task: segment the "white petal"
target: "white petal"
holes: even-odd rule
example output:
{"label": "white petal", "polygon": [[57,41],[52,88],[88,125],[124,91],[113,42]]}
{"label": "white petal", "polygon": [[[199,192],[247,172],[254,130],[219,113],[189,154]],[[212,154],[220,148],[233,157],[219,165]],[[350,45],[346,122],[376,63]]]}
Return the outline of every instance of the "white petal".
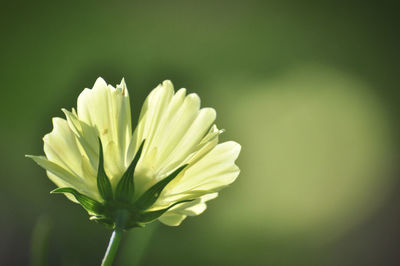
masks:
{"label": "white petal", "polygon": [[[129,157],[132,158],[142,140],[145,139],[145,146],[137,168],[137,173],[146,173],[146,175],[142,175],[142,180],[135,180],[136,184],[139,191],[143,190],[165,176],[187,160],[195,155],[195,153],[209,143],[207,141],[201,145],[199,145],[204,138],[208,133],[216,117],[215,109],[209,108],[200,109],[200,98],[195,94],[190,94],[186,96],[186,89],[181,89],[174,96],[172,84],[168,81],[165,82],[153,90],[147,98],[141,112],[139,124],[135,131],[133,142],[129,150]],[[208,149],[203,150],[203,155],[211,149],[217,143],[213,140],[213,145],[208,145]],[[197,159],[201,157],[199,153]]]}
{"label": "white petal", "polygon": [[224,131],[222,130],[218,130],[216,126],[214,125],[213,125],[208,134],[205,136],[196,149],[196,151],[189,155],[184,162],[184,164],[193,164],[195,163],[203,157],[210,151],[218,144],[218,136]]}
{"label": "white petal", "polygon": [[[134,134],[134,144],[133,146],[137,149],[143,139],[146,139],[146,144],[143,150],[143,155],[147,152],[149,145],[148,143],[151,143],[152,138],[157,128],[160,124],[159,122],[161,117],[165,114],[165,111],[172,97],[173,93],[173,84],[169,81],[164,81],[163,84],[158,85],[147,97],[144,103],[140,114],[138,126],[136,128]],[[137,150],[132,150],[130,155],[133,157],[133,153]]]}
{"label": "white petal", "polygon": [[27,157],[31,158],[39,165],[43,168],[47,170],[47,173],[50,179],[59,187],[69,187],[73,188],[86,195],[94,199],[100,200],[99,196],[97,192],[96,184],[93,182],[86,182],[89,180],[85,180],[78,176],[77,176],[65,169],[53,162],[49,161],[46,157],[42,156],[34,156],[28,155]]}
{"label": "white petal", "polygon": [[84,123],[96,129],[95,133],[91,132],[86,132],[81,135],[97,153],[96,155],[98,159],[98,148],[93,146],[98,146],[97,141],[98,135],[102,142],[104,150],[105,168],[107,174],[110,174],[111,181],[115,184],[122,175],[129,162],[126,157],[128,146],[131,141],[132,134],[131,125],[131,118],[129,96],[124,79],[115,88],[110,85],[107,85],[103,79],[99,77],[96,81],[92,89],[86,89],[78,96],[78,110],[77,108],[78,119]]}
{"label": "white petal", "polygon": [[77,145],[76,139],[72,131],[69,127],[66,120],[59,118],[53,118],[53,130],[49,134],[45,135],[43,139],[44,143],[44,151],[48,160],[57,164],[66,169],[70,172],[77,176],[82,176],[81,165],[81,153]]}
{"label": "white petal", "polygon": [[76,140],[77,140],[79,149],[82,154],[87,157],[93,169],[97,169],[98,157],[98,150],[99,144],[97,131],[94,127],[87,124],[79,119],[74,109],[70,112],[65,109],[62,109],[66,116],[69,127],[74,132]]}
{"label": "white petal", "polygon": [[158,220],[167,225],[172,226],[179,226],[184,219],[188,216],[194,216],[200,214],[206,210],[207,206],[205,202],[212,199],[216,198],[218,195],[218,193],[211,193],[207,194],[192,202],[180,204],[176,207],[172,208],[172,209],[161,216]]}
{"label": "white petal", "polygon": [[179,226],[181,223],[186,217],[186,215],[178,214],[172,212],[168,212],[164,214],[158,219],[158,220],[167,225],[172,226]]}
{"label": "white petal", "polygon": [[181,204],[175,208],[174,208],[170,211],[172,212],[189,216],[194,216],[198,215],[202,213],[206,210],[207,207],[206,202],[210,200],[214,199],[218,196],[218,192],[214,193],[207,194],[194,201]]}
{"label": "white petal", "polygon": [[210,108],[201,109],[189,128],[188,128],[186,132],[180,139],[173,150],[168,155],[160,154],[158,159],[160,166],[162,172],[168,172],[172,170],[181,164],[189,154],[193,152],[196,147],[198,146],[202,139],[206,134],[216,117],[216,113],[214,109]]}
{"label": "white petal", "polygon": [[152,147],[157,147],[159,152],[158,157],[157,163],[154,163],[159,170],[159,163],[166,163],[167,156],[175,149],[179,142],[186,133],[189,128],[198,114],[200,105],[200,100],[198,96],[194,94],[189,94],[185,99],[181,106],[175,112],[171,113],[163,120],[161,125],[156,133],[156,136],[154,140],[151,144]]}
{"label": "white petal", "polygon": [[196,190],[206,190],[217,191],[233,182],[239,174],[239,168],[235,165],[235,161],[239,154],[241,148],[239,144],[233,141],[229,141],[216,146],[207,154],[197,162],[189,167],[182,176],[179,176],[172,181],[164,190],[165,195],[171,194],[184,193],[185,191]]}

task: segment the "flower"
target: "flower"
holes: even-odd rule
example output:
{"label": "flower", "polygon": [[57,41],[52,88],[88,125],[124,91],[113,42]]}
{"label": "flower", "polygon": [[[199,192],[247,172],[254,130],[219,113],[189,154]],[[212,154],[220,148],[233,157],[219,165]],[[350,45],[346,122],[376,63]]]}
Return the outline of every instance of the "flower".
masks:
{"label": "flower", "polygon": [[232,183],[239,174],[239,168],[234,164],[241,148],[238,143],[231,141],[218,144],[218,138],[222,131],[215,126],[216,112],[211,108],[200,108],[200,100],[197,94],[186,94],[186,89],[180,89],[175,94],[171,81],[165,81],[154,89],[147,97],[141,111],[138,124],[132,135],[130,103],[128,91],[124,80],[115,87],[108,85],[102,78],[98,78],[92,89],[84,89],[77,99],[77,110],[69,111],[62,109],[67,119],[53,118],[53,130],[43,137],[45,156],[28,156],[46,170],[48,176],[58,187],[52,193],[63,193],[71,200],[82,205],[88,212],[93,220],[115,227],[120,217],[124,216],[123,228],[142,226],[156,219],[167,225],[175,226],[180,224],[186,217],[201,214],[206,208],[206,202],[218,196],[218,191]]}

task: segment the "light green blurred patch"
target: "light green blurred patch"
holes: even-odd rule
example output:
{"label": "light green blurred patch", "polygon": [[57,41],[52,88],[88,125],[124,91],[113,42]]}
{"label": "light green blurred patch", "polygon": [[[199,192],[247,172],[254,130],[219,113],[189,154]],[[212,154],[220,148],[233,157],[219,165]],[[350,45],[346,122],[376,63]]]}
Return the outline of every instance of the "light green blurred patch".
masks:
{"label": "light green blurred patch", "polygon": [[31,249],[31,260],[30,262],[32,266],[43,266],[48,265],[49,241],[51,231],[53,226],[51,218],[47,215],[41,215],[37,220],[32,232]]}
{"label": "light green blurred patch", "polygon": [[[381,204],[390,192],[390,186],[393,182],[389,172],[394,153],[394,142],[390,126],[391,122],[378,98],[372,94],[368,86],[356,78],[327,67],[306,65],[292,70],[279,78],[262,83],[255,84],[242,82],[226,85],[226,92],[223,97],[227,103],[221,112],[225,114],[222,121],[224,127],[229,128],[229,138],[233,137],[244,146],[239,161],[242,172],[230,193],[224,194],[217,214],[212,217],[216,234],[222,231],[236,236],[241,234],[265,236],[270,239],[302,235],[311,240],[327,240],[339,235],[359,223]],[[236,88],[237,94],[231,93]],[[245,90],[250,87],[258,89]]]}

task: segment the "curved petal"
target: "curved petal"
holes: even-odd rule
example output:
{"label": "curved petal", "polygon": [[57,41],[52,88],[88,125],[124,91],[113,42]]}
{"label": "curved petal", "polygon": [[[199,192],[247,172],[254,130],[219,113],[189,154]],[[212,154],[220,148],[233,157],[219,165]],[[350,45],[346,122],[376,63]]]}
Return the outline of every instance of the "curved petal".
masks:
{"label": "curved petal", "polygon": [[151,92],[144,103],[141,113],[138,126],[135,131],[130,150],[129,157],[133,157],[134,152],[141,141],[146,139],[142,157],[138,164],[137,171],[141,177],[141,180],[136,180],[138,189],[143,191],[147,187],[159,180],[178,167],[186,160],[201,148],[199,145],[204,138],[210,131],[216,116],[215,110],[211,108],[206,108],[200,109],[200,98],[195,94],[190,94],[186,96],[186,89],[180,89],[174,95],[171,81],[165,81]]}
{"label": "curved petal", "polygon": [[122,175],[129,163],[126,157],[128,146],[131,141],[132,134],[131,123],[131,117],[129,95],[124,80],[115,88],[107,84],[102,78],[98,78],[95,83],[92,89],[86,89],[78,96],[77,111],[77,118],[81,121],[83,125],[87,125],[95,129],[95,133],[91,132],[83,132],[81,136],[84,138],[89,147],[96,152],[95,157],[98,158],[98,147],[97,137],[100,137],[103,144],[105,156],[105,169],[111,180],[115,184]]}
{"label": "curved petal", "polygon": [[96,180],[99,154],[98,141],[99,136],[103,144],[105,160],[105,170],[113,182],[122,175],[126,168],[126,154],[128,145],[132,139],[130,105],[128,92],[124,80],[115,88],[106,84],[104,80],[100,78],[95,82],[93,89],[85,89],[78,98],[77,111],[72,108],[72,112],[63,109],[67,119],[53,118],[53,130],[43,138],[46,157],[32,157],[38,164],[47,170],[49,178],[58,186],[66,186],[74,188],[84,194],[96,199],[100,199],[97,191]]}
{"label": "curved petal", "polygon": [[229,141],[217,145],[208,153],[205,156],[195,163],[189,166],[183,175],[177,177],[167,186],[163,192],[164,196],[168,196],[170,194],[175,194],[184,193],[191,190],[207,190],[215,192],[232,183],[239,174],[240,170],[235,164],[235,162],[240,152],[241,147],[237,142]]}
{"label": "curved petal", "polygon": [[206,202],[210,200],[215,199],[218,195],[218,193],[211,193],[203,196],[191,202],[183,203],[178,205],[167,212],[158,219],[163,223],[170,226],[176,226],[180,225],[183,220],[188,216],[195,216],[199,215],[205,211],[207,207]]}
{"label": "curved petal", "polygon": [[171,226],[179,226],[183,220],[188,216],[180,214],[179,214],[171,212],[167,212],[161,216],[158,220],[166,225]]}
{"label": "curved petal", "polygon": [[78,147],[80,151],[87,159],[90,163],[90,165],[93,169],[93,170],[97,169],[98,157],[98,135],[96,129],[92,126],[90,126],[78,118],[76,113],[74,109],[70,112],[63,108],[62,110],[66,116],[68,124],[70,128],[74,133],[78,143]]}
{"label": "curved petal", "polygon": [[[47,170],[47,174],[50,180],[54,182],[58,187],[70,187],[75,189],[79,191],[79,192],[97,200],[101,200],[97,192],[96,185],[92,182],[88,182],[82,179],[78,176],[76,176],[60,166],[53,162],[49,161],[46,157],[42,156],[38,156],[26,155],[35,161],[38,165]],[[67,195],[69,199],[77,203],[77,201],[72,197]]]}
{"label": "curved petal", "polygon": [[175,208],[171,209],[171,213],[172,212],[189,216],[194,216],[198,215],[202,213],[206,210],[207,207],[206,202],[215,198],[218,197],[218,192],[213,193],[207,194],[201,197],[194,201],[185,203],[179,205]]}
{"label": "curved petal", "polygon": [[75,176],[83,178],[81,166],[81,153],[78,147],[75,136],[69,127],[67,121],[63,119],[59,118],[53,118],[53,129],[51,132],[44,136],[43,140],[44,142],[44,151],[48,160],[58,165],[72,173]]}

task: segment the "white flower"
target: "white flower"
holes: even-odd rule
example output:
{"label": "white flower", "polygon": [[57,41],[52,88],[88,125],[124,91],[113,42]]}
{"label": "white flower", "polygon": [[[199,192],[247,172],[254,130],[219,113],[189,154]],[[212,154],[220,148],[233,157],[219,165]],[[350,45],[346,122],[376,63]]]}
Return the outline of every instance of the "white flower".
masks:
{"label": "white flower", "polygon": [[[184,218],[202,213],[206,208],[206,201],[217,197],[219,190],[232,183],[239,174],[239,169],[234,163],[240,152],[240,145],[232,141],[218,144],[218,136],[223,132],[215,127],[216,111],[211,108],[200,108],[200,98],[195,94],[186,95],[186,89],[180,89],[175,94],[171,81],[165,81],[151,92],[143,105],[137,127],[132,135],[129,94],[124,80],[115,88],[99,78],[91,89],[85,89],[78,97],[77,110],[68,111],[63,109],[67,119],[53,118],[54,130],[44,137],[44,151],[47,156],[29,156],[47,171],[48,176],[59,188],[68,188],[73,190],[56,190],[56,192],[64,192],[71,201],[80,203],[95,219],[113,224],[113,214],[116,208],[130,208],[120,202],[118,195],[124,189],[122,184],[118,189],[119,182],[124,183],[122,176],[127,173],[127,182],[133,181],[128,203],[133,206],[144,199],[147,191],[153,191],[154,200],[141,209],[141,213],[155,215],[140,221],[133,221],[131,226],[141,225],[157,218],[166,225],[179,225]],[[107,190],[107,184],[110,183],[111,198],[106,198],[100,191],[104,184],[98,184],[100,171],[103,167],[106,175],[103,189]],[[131,209],[130,220],[141,219],[136,206]],[[129,174],[128,168],[131,164],[134,174]],[[104,156],[104,166],[98,164]],[[133,162],[136,154],[138,161]],[[165,184],[160,187],[162,179]],[[99,146],[104,150],[101,154]],[[93,204],[99,207],[92,208]]]}

